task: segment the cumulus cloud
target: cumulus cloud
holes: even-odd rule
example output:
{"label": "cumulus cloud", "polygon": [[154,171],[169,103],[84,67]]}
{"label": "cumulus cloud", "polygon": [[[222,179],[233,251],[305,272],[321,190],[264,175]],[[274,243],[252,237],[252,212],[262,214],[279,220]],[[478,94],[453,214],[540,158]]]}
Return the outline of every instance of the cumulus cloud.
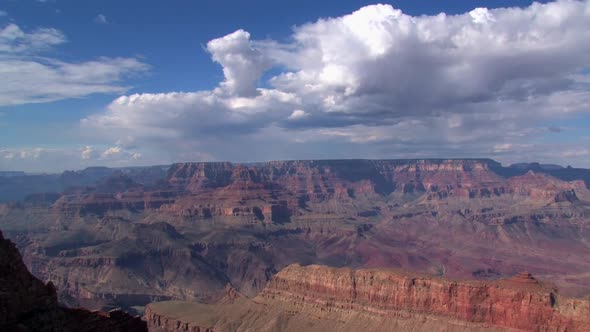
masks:
{"label": "cumulus cloud", "polygon": [[0,106],[47,102],[70,98],[77,98],[96,93],[124,93],[129,87],[122,84],[123,80],[131,75],[149,70],[149,66],[133,58],[115,58],[101,57],[92,61],[78,62],[68,62],[38,55],[44,51],[68,41],[64,34],[57,29],[41,28],[28,32],[23,31],[17,24],[9,24],[0,30],[0,75],[5,83],[0,86]]}
{"label": "cumulus cloud", "polygon": [[139,160],[142,158],[142,154],[139,152],[131,150],[128,150],[120,146],[113,146],[105,149],[98,155],[100,156],[99,160],[115,161],[124,162],[130,162]]}
{"label": "cumulus cloud", "polygon": [[84,160],[90,160],[96,158],[98,154],[96,150],[91,146],[85,146],[81,151],[81,158]]}
{"label": "cumulus cloud", "polygon": [[185,93],[139,94],[119,97],[110,104],[106,113],[90,117],[82,121],[83,125],[105,131],[111,131],[116,136],[125,128],[133,128],[130,132],[122,137],[123,141],[154,140],[171,140],[175,142],[186,139],[202,139],[228,137],[254,132],[267,125],[269,117],[277,121],[285,118],[293,108],[292,105],[298,102],[295,96],[275,90],[260,89],[258,96],[251,98],[234,97],[228,98],[209,91]]}
{"label": "cumulus cloud", "polygon": [[121,147],[115,146],[113,147],[111,147],[105,150],[101,155],[104,158],[106,158],[118,155],[123,151]]}
{"label": "cumulus cloud", "polygon": [[220,38],[212,40],[207,43],[207,50],[211,53],[212,59],[223,67],[223,72],[226,80],[220,84],[224,88],[231,94],[243,97],[251,97],[257,95],[256,86],[257,81],[261,75],[270,65],[269,60],[265,58],[261,51],[255,48],[250,41],[250,34],[243,30],[239,30]]}
{"label": "cumulus cloud", "polygon": [[[316,155],[316,151],[327,150],[334,154],[357,153],[349,157],[396,157],[407,156],[436,157],[496,155],[504,160],[524,156],[519,153],[527,150],[527,157],[546,157],[542,149],[533,148],[533,143],[547,133],[547,122],[586,115],[590,110],[590,88],[587,70],[590,66],[590,15],[581,1],[562,0],[546,4],[535,3],[525,8],[476,9],[459,15],[410,16],[389,5],[371,5],[341,17],[323,19],[295,27],[289,42],[253,39],[248,32],[240,30],[209,42],[206,47],[213,60],[221,65],[225,78],[216,89],[209,91],[139,94],[121,97],[113,101],[105,112],[84,119],[83,124],[117,139],[132,136],[137,147],[152,142],[175,147],[181,154],[192,150],[219,159],[277,159],[285,150],[292,153],[290,159]],[[262,88],[258,81],[269,67],[276,70]]]}

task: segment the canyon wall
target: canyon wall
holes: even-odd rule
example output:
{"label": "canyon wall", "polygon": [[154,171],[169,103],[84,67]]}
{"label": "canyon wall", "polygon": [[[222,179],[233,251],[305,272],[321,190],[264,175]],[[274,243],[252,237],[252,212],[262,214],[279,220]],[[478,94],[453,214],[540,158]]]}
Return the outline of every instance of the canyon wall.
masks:
{"label": "canyon wall", "polygon": [[445,279],[384,270],[354,270],[346,268],[338,269],[315,265],[305,267],[295,264],[280,271],[258,297],[269,304],[274,301],[291,302],[298,302],[301,306],[322,307],[328,310],[355,310],[385,315],[398,311],[426,313],[443,316],[465,321],[530,331],[590,331],[590,300],[580,300],[560,296],[555,289],[538,281],[528,273],[521,273],[509,279],[493,281],[453,281]]}
{"label": "canyon wall", "polygon": [[156,303],[149,305],[146,311],[146,320],[151,331],[175,332],[180,331],[233,331],[250,329],[261,331],[297,331],[303,328],[307,331],[351,331],[363,329],[373,331],[568,331],[590,331],[590,299],[576,299],[560,296],[555,289],[536,280],[529,273],[522,273],[511,278],[494,281],[457,281],[399,271],[375,269],[367,270],[338,269],[315,265],[304,267],[295,263],[280,271],[254,300],[239,299],[229,304],[205,305],[193,303],[173,302]]}

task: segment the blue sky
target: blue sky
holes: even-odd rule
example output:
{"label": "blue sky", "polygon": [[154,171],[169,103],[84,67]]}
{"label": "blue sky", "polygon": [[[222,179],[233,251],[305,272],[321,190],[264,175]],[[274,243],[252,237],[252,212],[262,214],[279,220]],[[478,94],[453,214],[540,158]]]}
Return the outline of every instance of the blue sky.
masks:
{"label": "blue sky", "polygon": [[[56,171],[93,165],[128,166],[191,160],[219,160],[246,161],[280,159],[329,158],[488,157],[504,162],[539,161],[590,167],[590,133],[588,59],[590,11],[587,3],[567,0],[533,5],[531,1],[391,1],[380,7],[369,1],[304,1],[285,3],[274,1],[20,1],[0,0],[0,72],[8,73],[0,91],[0,170]],[[376,78],[364,77],[364,68]],[[449,52],[449,42],[458,50]]]}

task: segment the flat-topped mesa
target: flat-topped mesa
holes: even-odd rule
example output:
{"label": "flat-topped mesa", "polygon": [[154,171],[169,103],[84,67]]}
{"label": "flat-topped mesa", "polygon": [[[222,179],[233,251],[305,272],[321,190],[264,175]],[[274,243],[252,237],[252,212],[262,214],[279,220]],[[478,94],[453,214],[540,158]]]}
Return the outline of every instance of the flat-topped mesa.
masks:
{"label": "flat-topped mesa", "polygon": [[320,307],[332,311],[356,311],[387,315],[398,313],[428,314],[448,317],[453,319],[502,327],[534,331],[590,331],[590,300],[577,300],[559,296],[554,289],[539,282],[526,272],[509,279],[489,282],[479,281],[452,281],[441,278],[420,276],[389,270],[353,270],[346,268],[332,268],[315,265],[305,267],[295,264],[287,267],[277,274],[255,300],[261,302],[270,304],[277,301],[296,304],[303,309]]}

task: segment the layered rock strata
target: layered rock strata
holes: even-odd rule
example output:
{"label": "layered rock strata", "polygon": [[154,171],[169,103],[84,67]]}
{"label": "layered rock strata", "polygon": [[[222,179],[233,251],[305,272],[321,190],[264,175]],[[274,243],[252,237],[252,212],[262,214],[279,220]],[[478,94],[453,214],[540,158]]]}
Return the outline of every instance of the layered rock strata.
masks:
{"label": "layered rock strata", "polygon": [[146,318],[151,331],[232,331],[253,329],[263,331],[295,331],[304,326],[307,331],[329,330],[333,331],[365,329],[375,331],[512,331],[590,331],[590,300],[568,298],[559,295],[555,289],[536,280],[529,273],[522,273],[511,278],[494,281],[454,281],[436,277],[422,276],[394,270],[354,270],[346,268],[338,269],[315,265],[304,267],[295,263],[280,271],[254,300],[239,299],[231,304],[206,305],[177,302],[166,302],[151,304],[146,311]]}

